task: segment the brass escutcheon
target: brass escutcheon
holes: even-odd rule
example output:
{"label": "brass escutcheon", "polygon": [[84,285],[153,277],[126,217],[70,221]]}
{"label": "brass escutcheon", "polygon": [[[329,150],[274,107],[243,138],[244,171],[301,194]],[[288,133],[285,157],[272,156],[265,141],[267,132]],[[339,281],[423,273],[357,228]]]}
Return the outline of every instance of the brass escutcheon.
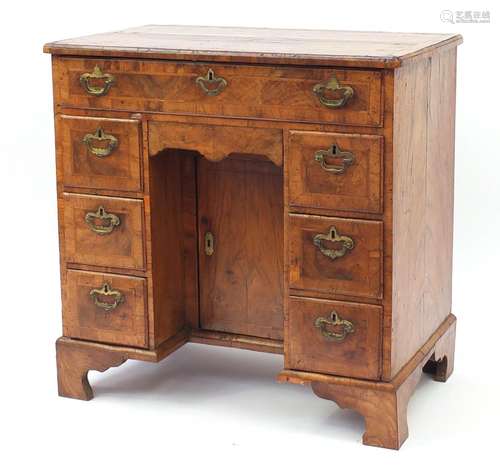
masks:
{"label": "brass escutcheon", "polygon": [[[117,215],[106,212],[103,206],[99,206],[96,212],[88,212],[85,217],[85,221],[92,231],[99,235],[104,235],[109,234],[113,231],[116,226],[120,225],[120,219]],[[103,222],[107,222],[107,225],[96,225],[94,220],[98,219]]]}
{"label": "brass escutcheon", "polygon": [[207,96],[215,96],[221,93],[227,86],[227,82],[224,78],[220,77],[216,77],[214,71],[210,68],[205,76],[198,76],[196,79],[196,83]]}
{"label": "brass escutcheon", "polygon": [[[117,148],[118,144],[118,139],[114,136],[110,134],[106,134],[102,128],[98,128],[93,134],[86,134],[82,141],[87,147],[90,152],[98,157],[103,158],[108,156]],[[104,147],[94,145],[95,140],[100,143],[107,141],[107,145]]]}
{"label": "brass escutcheon", "polygon": [[[335,174],[342,174],[346,172],[347,167],[353,164],[355,160],[354,156],[351,152],[343,151],[336,145],[334,144],[327,150],[319,150],[315,152],[314,157],[315,161],[319,162],[322,168],[326,171]],[[328,164],[325,159],[329,157],[334,158],[341,159],[341,163],[337,164]]]}
{"label": "brass escutcheon", "polygon": [[[354,240],[347,236],[339,235],[335,227],[336,226],[331,226],[327,234],[318,234],[314,236],[313,241],[314,245],[320,250],[322,254],[328,257],[333,260],[344,256],[348,252],[346,251],[351,251],[354,247]],[[322,245],[322,241],[327,241],[341,244],[341,248],[327,248]]]}
{"label": "brass escutcheon", "polygon": [[213,234],[212,233],[208,231],[205,235],[205,252],[207,256],[209,256],[213,255],[214,251],[214,243],[215,243]]}
{"label": "brass escutcheon", "polygon": [[[313,92],[318,98],[321,104],[322,104],[328,108],[339,108],[344,106],[354,95],[354,91],[352,87],[348,86],[341,86],[338,81],[335,75],[334,75],[325,83],[316,84],[313,88]],[[341,98],[327,98],[326,92],[335,93],[337,92],[341,94]]]}
{"label": "brass escutcheon", "polygon": [[[101,289],[95,288],[90,290],[89,294],[96,306],[106,311],[111,311],[117,308],[120,303],[124,302],[124,296],[121,292],[117,290],[113,290],[108,283],[104,283]],[[99,299],[99,296],[105,296],[114,298],[114,301],[111,303],[106,302]]]}
{"label": "brass escutcheon", "polygon": [[[344,341],[348,334],[352,333],[355,331],[353,323],[347,320],[342,319],[337,313],[338,312],[332,310],[328,318],[324,317],[320,317],[316,318],[314,322],[314,326],[319,329],[322,335],[329,340],[336,342],[340,342]],[[328,327],[341,327],[341,332],[337,332],[329,330],[328,331]]]}
{"label": "brass escutcheon", "polygon": [[[110,88],[115,81],[115,79],[113,75],[102,72],[100,68],[96,65],[91,73],[85,73],[81,75],[79,80],[81,85],[88,94],[95,96],[102,96],[107,94]],[[92,85],[92,80],[99,80],[103,81],[103,86]]]}

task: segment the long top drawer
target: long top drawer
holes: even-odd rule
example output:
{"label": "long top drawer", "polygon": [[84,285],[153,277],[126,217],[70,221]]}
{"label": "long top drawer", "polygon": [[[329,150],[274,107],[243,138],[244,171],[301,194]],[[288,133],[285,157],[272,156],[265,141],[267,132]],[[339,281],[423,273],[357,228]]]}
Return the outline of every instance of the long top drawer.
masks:
{"label": "long top drawer", "polygon": [[322,68],[254,66],[164,61],[112,60],[73,58],[54,58],[55,104],[86,108],[179,113],[232,117],[243,117],[302,122],[333,123],[376,127],[382,125],[382,75],[380,71]]}

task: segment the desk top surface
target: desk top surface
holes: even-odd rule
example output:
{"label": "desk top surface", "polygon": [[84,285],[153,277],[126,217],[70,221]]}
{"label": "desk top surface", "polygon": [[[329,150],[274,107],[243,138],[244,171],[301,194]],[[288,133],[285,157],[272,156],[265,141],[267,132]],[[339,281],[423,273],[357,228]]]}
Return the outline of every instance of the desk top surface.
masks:
{"label": "desk top surface", "polygon": [[436,48],[450,45],[455,46],[463,40],[456,34],[368,32],[222,27],[148,25],[140,27],[48,43],[44,47],[45,52],[60,55],[68,55],[130,58],[245,62],[267,64],[313,65],[389,68],[399,67],[403,61]]}

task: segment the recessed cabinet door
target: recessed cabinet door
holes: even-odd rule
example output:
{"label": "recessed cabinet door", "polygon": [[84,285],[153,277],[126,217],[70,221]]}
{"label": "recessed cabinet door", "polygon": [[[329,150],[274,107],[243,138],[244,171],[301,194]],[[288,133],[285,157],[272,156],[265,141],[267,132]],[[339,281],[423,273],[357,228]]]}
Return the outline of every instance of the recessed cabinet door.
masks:
{"label": "recessed cabinet door", "polygon": [[381,299],[382,295],[383,222],[352,219],[290,215],[288,219],[288,246],[290,288],[313,293],[324,293],[332,296],[341,295]]}
{"label": "recessed cabinet door", "polygon": [[282,169],[269,162],[241,159],[227,159],[221,162],[213,163],[200,159],[198,168],[199,186],[199,220],[200,322],[203,329],[277,339],[283,339],[283,226]]}

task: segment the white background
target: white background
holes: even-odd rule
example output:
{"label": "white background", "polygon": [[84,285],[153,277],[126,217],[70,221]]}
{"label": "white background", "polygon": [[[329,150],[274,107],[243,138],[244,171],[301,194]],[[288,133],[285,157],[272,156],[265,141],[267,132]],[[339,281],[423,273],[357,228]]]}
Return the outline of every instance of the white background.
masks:
{"label": "white background", "polygon": [[[499,72],[498,59],[500,12],[495,1],[343,2],[321,0],[294,2],[206,0],[202,1],[132,1],[86,0],[77,2],[43,0],[35,2],[11,1],[2,3],[0,22],[1,55],[0,76],[0,264],[0,330],[1,334],[0,467],[4,469],[204,469],[355,469],[449,467],[457,465],[495,467],[500,390],[499,369],[500,310],[498,305],[500,250],[500,191]],[[456,137],[456,186],[453,312],[459,317],[455,372],[446,385],[424,379],[409,405],[410,437],[399,452],[362,446],[363,419],[314,396],[308,387],[276,384],[273,378],[283,365],[281,356],[188,344],[159,365],[131,362],[102,374],[89,374],[97,397],[91,403],[57,398],[54,341],[61,333],[50,56],[42,54],[42,45],[49,41],[152,23],[462,33],[465,43],[459,47]],[[439,19],[443,10],[490,10],[491,24],[446,24]]]}

